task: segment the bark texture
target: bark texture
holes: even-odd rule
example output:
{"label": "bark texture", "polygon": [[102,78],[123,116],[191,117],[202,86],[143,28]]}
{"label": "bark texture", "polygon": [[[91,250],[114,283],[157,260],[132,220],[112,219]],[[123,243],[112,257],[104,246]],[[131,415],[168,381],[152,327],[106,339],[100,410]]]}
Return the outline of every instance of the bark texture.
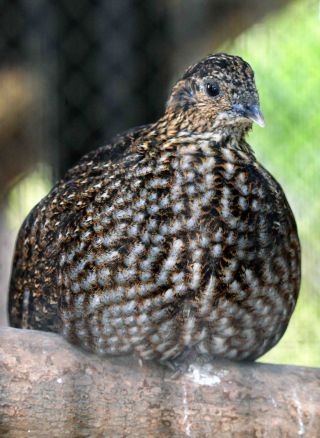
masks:
{"label": "bark texture", "polygon": [[137,360],[130,358],[107,359],[94,357],[72,347],[58,335],[42,332],[0,328],[0,437],[207,437],[317,437],[320,429],[320,370],[302,367],[255,364],[239,364],[221,361],[191,365],[186,373],[174,378],[171,371],[156,365],[139,365]]}

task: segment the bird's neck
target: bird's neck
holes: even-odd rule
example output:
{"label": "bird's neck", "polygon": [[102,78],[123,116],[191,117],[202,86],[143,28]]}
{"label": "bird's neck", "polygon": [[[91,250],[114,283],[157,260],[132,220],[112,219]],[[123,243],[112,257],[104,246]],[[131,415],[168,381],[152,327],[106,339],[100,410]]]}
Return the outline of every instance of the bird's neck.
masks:
{"label": "bird's neck", "polygon": [[138,147],[141,151],[170,150],[177,150],[201,152],[209,154],[213,147],[225,146],[242,150],[247,153],[252,154],[252,150],[245,140],[245,136],[250,128],[249,126],[220,125],[217,123],[198,120],[198,124],[193,120],[187,119],[186,114],[167,113],[155,123],[150,126],[140,138]]}

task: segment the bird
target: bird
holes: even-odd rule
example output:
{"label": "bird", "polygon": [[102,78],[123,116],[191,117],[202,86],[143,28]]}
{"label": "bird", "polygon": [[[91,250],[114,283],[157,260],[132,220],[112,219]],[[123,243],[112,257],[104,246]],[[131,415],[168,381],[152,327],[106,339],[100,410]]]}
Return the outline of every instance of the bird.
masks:
{"label": "bird", "polygon": [[[256,158],[246,138],[254,123],[264,126],[253,69],[242,57],[216,52],[188,68],[173,87],[162,116],[156,122],[134,128],[116,137],[111,143],[88,153],[58,181],[49,194],[36,205],[25,220],[18,235],[13,263],[9,294],[9,320],[12,327],[58,332],[74,345],[100,356],[134,355],[143,361],[173,362],[190,354],[196,357],[203,355],[239,361],[254,361],[273,347],[285,332],[297,301],[300,286],[301,266],[300,245],[295,219],[281,186]],[[280,145],[273,145],[275,154]]]}

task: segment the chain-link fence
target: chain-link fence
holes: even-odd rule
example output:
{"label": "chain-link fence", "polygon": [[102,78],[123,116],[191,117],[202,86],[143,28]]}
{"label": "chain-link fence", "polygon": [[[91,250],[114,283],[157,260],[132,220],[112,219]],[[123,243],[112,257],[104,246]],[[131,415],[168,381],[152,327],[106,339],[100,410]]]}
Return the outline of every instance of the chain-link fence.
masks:
{"label": "chain-link fence", "polygon": [[21,1],[4,2],[0,22],[3,37],[1,51],[2,68],[10,68],[13,72],[18,70],[33,80],[35,103],[38,111],[37,120],[33,120],[34,128],[37,132],[37,138],[32,131],[30,143],[37,144],[38,158],[50,160],[59,175],[90,149],[102,144],[113,135],[128,127],[154,120],[159,114],[167,93],[166,86],[170,73],[170,63],[168,51],[167,10],[158,2],[135,2],[128,0],[106,2],[83,0],[63,2],[39,1],[35,2]]}

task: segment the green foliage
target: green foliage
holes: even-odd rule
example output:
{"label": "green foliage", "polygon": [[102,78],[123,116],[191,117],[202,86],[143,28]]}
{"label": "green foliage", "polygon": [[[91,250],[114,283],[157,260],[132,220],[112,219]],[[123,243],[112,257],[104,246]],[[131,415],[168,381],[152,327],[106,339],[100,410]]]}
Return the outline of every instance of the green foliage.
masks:
{"label": "green foliage", "polygon": [[319,97],[320,85],[320,20],[317,2],[311,1],[300,1],[283,10],[281,14],[273,16],[251,29],[223,50],[240,55],[250,63],[254,69],[261,100],[261,107],[266,119],[266,129],[255,127],[249,139],[258,158],[282,185],[296,217],[302,246],[303,272],[302,288],[297,308],[286,333],[281,342],[268,354],[261,361],[320,366],[320,299],[319,282],[320,270],[318,265],[320,258],[320,159],[319,151],[320,141],[320,101]]}
{"label": "green foliage", "polygon": [[51,178],[51,171],[44,163],[40,164],[29,174],[16,183],[11,190],[8,197],[8,207],[5,212],[7,226],[10,231],[17,233],[23,221],[32,209],[49,191],[52,185]]}

